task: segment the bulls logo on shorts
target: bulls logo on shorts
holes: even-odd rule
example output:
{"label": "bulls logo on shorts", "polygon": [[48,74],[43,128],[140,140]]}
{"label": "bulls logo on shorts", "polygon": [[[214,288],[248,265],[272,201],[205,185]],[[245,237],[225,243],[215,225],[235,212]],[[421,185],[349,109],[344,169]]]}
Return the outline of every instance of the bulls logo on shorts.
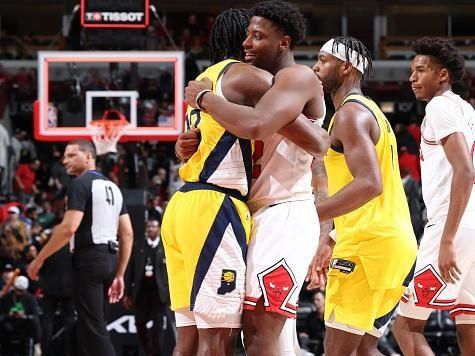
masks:
{"label": "bulls logo on shorts", "polygon": [[223,269],[222,271],[221,280],[221,284],[219,288],[218,289],[217,293],[221,295],[232,292],[236,287],[236,272],[235,270]]}
{"label": "bulls logo on shorts", "polygon": [[277,263],[277,264],[258,274],[259,283],[260,283],[264,298],[264,306],[271,310],[279,310],[291,314],[295,314],[296,310],[296,306],[287,303],[297,288],[297,284],[292,272],[286,263],[284,259],[283,259]]}
{"label": "bulls logo on shorts", "polygon": [[414,279],[414,283],[413,287],[414,289],[415,305],[423,307],[428,307],[433,306],[436,299],[440,294],[445,287],[445,284],[437,273],[430,264],[429,265],[417,273]]}

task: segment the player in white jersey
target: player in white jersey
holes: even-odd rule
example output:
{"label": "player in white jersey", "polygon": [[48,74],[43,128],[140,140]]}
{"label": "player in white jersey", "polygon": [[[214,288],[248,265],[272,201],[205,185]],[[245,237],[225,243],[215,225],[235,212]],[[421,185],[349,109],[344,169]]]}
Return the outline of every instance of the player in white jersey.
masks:
{"label": "player in white jersey", "polygon": [[413,90],[418,100],[427,101],[426,114],[421,127],[421,167],[423,196],[427,208],[428,220],[420,246],[414,278],[400,305],[400,309],[393,330],[404,355],[434,355],[423,335],[424,326],[433,309],[449,310],[451,318],[455,319],[459,344],[463,355],[475,355],[475,244],[473,240],[475,233],[475,208],[473,155],[475,144],[475,111],[469,104],[451,91],[451,83],[462,78],[464,70],[464,58],[449,40],[437,38],[423,38],[416,41],[414,45],[416,55],[412,63],[412,73],[410,78]]}
{"label": "player in white jersey", "polygon": [[197,95],[208,88],[206,82],[191,82],[186,90],[186,99],[192,106],[197,96],[201,99],[198,104],[209,113],[230,132],[239,137],[264,140],[255,142],[253,176],[256,180],[251,187],[251,196],[248,204],[253,214],[253,229],[247,257],[246,292],[243,319],[244,341],[248,355],[271,355],[294,354],[292,332],[286,334],[290,335],[289,342],[278,345],[277,340],[288,318],[296,318],[297,301],[308,267],[318,244],[319,227],[312,191],[310,166],[313,158],[289,140],[276,133],[280,121],[296,118],[302,111],[309,117],[321,118],[325,115],[322,89],[318,80],[309,67],[294,64],[292,50],[303,34],[304,18],[295,6],[281,1],[266,1],[256,5],[253,10],[254,16],[248,29],[248,37],[243,43],[247,61],[274,74],[274,84],[254,108],[232,104],[211,93]]}

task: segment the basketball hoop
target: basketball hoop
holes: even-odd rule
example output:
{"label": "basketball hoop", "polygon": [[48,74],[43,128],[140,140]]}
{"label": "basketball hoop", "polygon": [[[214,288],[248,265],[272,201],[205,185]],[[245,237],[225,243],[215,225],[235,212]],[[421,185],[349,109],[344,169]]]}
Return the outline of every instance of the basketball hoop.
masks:
{"label": "basketball hoop", "polygon": [[91,121],[89,125],[94,131],[92,138],[98,155],[103,155],[109,153],[117,153],[117,143],[125,132],[125,130],[129,125],[129,123],[124,115],[118,110],[111,109],[105,111],[101,119]]}

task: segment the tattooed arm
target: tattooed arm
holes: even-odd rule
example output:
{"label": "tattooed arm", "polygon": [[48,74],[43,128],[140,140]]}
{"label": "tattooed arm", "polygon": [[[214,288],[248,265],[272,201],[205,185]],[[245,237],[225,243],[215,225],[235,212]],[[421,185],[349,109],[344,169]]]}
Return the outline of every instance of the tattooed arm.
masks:
{"label": "tattooed arm", "polygon": [[[320,235],[318,248],[309,268],[307,276],[307,281],[309,281],[308,289],[313,289],[319,286],[324,287],[326,283],[326,277],[334,243],[329,234],[333,227],[333,220],[320,221]],[[312,166],[312,185],[314,190],[315,202],[316,206],[324,200],[328,198],[328,180],[325,167],[324,162],[322,157],[315,157]]]}
{"label": "tattooed arm", "polygon": [[[324,163],[323,157],[317,157],[313,159],[312,168],[312,183],[315,199],[315,205],[318,206],[318,204],[328,198],[328,179]],[[320,238],[323,236],[328,236],[333,226],[333,221],[331,218],[330,220],[320,221]]]}

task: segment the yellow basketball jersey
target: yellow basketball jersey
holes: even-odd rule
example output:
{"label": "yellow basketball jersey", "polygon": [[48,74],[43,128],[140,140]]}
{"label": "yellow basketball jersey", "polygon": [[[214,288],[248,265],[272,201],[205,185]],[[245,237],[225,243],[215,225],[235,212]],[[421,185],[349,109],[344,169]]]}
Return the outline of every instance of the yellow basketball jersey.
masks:
{"label": "yellow basketball jersey", "polygon": [[[250,140],[238,138],[225,130],[212,116],[205,112],[188,106],[186,116],[186,124],[188,130],[196,127],[200,129],[201,139],[197,152],[180,168],[180,176],[184,182],[197,182],[204,183],[238,192],[243,199],[247,199],[250,190],[252,162],[252,145]],[[211,66],[197,77],[197,81],[206,76],[213,82],[213,93],[221,96],[221,78],[228,68],[234,63],[239,63],[235,60],[225,60]]]}
{"label": "yellow basketball jersey", "polygon": [[[388,120],[373,101],[361,95],[354,94],[346,97],[342,105],[348,102],[356,102],[367,108],[372,114],[376,120],[380,129],[380,137],[375,147],[381,171],[383,188],[382,194],[354,211],[334,219],[337,241],[334,252],[343,255],[348,254],[350,250],[355,250],[365,266],[365,260],[370,268],[364,268],[373,287],[380,288],[397,287],[397,270],[403,274],[408,272],[413,263],[417,249],[416,239],[412,227],[406,198],[399,171],[396,138]],[[343,152],[338,152],[332,147],[328,151],[325,161],[325,166],[329,177],[328,182],[329,196],[333,195],[347,185],[354,179],[347,166]],[[329,126],[330,133],[334,122],[334,115]],[[408,263],[399,265],[407,257]],[[388,251],[394,252],[388,260]],[[382,271],[383,264],[389,268]],[[405,273],[405,265],[410,265]]]}

